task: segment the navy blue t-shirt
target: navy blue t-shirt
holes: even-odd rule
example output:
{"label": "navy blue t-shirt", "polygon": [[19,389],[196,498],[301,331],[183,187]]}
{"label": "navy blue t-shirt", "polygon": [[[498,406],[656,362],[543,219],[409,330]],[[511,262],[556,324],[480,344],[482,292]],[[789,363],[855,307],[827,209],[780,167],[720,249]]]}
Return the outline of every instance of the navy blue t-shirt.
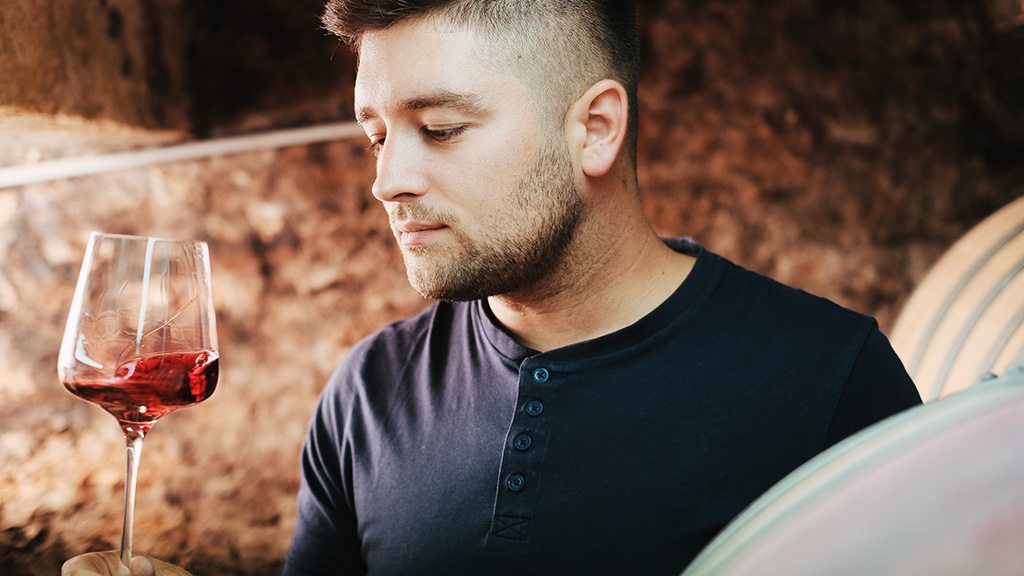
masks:
{"label": "navy blue t-shirt", "polygon": [[303,478],[298,501],[299,516],[285,570],[285,575],[590,574],[677,574],[741,510],[793,469],[853,432],[920,402],[919,394],[874,320],[741,268],[685,239],[669,241],[674,248],[698,255],[693,271],[670,298],[637,323],[608,335],[541,354],[520,345],[497,325],[484,301],[436,304],[414,318],[389,325],[353,347],[328,383],[314,415],[302,456]]}

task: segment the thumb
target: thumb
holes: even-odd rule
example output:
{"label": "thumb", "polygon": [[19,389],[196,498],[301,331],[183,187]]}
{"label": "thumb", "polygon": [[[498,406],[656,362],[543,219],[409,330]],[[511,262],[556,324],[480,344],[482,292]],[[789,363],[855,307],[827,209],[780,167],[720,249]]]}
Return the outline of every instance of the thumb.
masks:
{"label": "thumb", "polygon": [[155,576],[155,569],[153,564],[149,559],[142,556],[135,556],[131,562],[131,576]]}

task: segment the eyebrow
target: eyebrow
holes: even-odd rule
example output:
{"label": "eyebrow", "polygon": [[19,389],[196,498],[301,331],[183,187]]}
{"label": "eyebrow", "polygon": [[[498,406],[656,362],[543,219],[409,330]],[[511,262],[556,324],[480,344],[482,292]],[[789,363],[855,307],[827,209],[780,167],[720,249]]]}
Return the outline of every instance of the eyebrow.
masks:
{"label": "eyebrow", "polygon": [[[445,90],[411,98],[400,103],[398,109],[402,111],[414,111],[435,108],[457,110],[473,115],[482,115],[485,109],[479,96],[475,94],[458,93]],[[356,121],[360,124],[370,119],[376,118],[377,114],[372,107],[366,106],[359,109],[356,113]]]}

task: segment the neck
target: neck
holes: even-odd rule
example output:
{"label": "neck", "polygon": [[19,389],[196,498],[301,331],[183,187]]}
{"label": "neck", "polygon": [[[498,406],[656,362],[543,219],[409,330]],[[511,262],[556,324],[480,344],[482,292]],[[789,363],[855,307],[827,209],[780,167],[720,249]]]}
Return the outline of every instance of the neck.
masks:
{"label": "neck", "polygon": [[[625,212],[605,211],[607,218],[586,217],[563,265],[540,284],[520,292],[489,297],[488,302],[495,317],[518,342],[535,350],[546,351],[602,336],[631,325],[653,310],[671,295],[692,269],[694,258],[669,249],[657,236],[639,209]],[[623,213],[632,214],[632,218],[622,218]]]}

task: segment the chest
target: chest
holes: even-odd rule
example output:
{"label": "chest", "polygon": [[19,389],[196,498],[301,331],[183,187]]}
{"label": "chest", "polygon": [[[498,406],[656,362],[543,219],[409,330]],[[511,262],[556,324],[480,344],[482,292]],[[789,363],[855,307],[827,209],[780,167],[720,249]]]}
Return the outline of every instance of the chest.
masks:
{"label": "chest", "polygon": [[[576,570],[592,563],[599,572],[607,572],[610,563],[621,562],[623,548],[644,553],[651,567],[663,566],[677,574],[686,561],[748,502],[785,473],[775,456],[782,435],[802,436],[801,424],[758,423],[759,404],[736,397],[751,384],[738,374],[724,381],[700,370],[664,367],[655,375],[637,365],[622,365],[597,372],[544,363],[539,356],[516,368],[479,364],[447,368],[404,381],[399,392],[366,409],[355,427],[368,444],[353,451],[364,456],[351,467],[352,485],[360,538],[368,564],[390,574],[452,572],[452,561],[472,571],[497,574],[522,562],[541,562],[550,569],[561,563]],[[782,447],[789,453],[805,451],[790,443]],[[773,429],[770,439],[755,428]],[[535,573],[537,567],[517,566]]]}

